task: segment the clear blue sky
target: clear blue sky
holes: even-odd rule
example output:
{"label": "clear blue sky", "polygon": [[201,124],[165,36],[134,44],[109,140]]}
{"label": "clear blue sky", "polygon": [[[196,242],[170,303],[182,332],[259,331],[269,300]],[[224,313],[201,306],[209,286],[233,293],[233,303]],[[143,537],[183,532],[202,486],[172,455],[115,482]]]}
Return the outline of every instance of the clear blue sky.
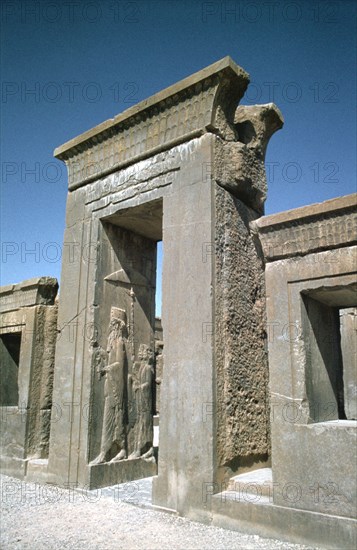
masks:
{"label": "clear blue sky", "polygon": [[65,165],[52,157],[55,147],[156,92],[225,56],[229,55],[251,75],[251,84],[242,103],[251,104],[275,101],[285,117],[285,128],[273,136],[267,154],[269,190],[265,213],[272,213],[354,192],[356,187],[356,3],[352,1],[215,1],[209,2],[177,0],[89,1],[3,1],[1,5],[2,40],[1,155],[2,178],[1,201],[1,234],[3,243],[13,243],[2,248],[2,285],[40,275],[60,276],[60,250],[63,237],[67,183]]}

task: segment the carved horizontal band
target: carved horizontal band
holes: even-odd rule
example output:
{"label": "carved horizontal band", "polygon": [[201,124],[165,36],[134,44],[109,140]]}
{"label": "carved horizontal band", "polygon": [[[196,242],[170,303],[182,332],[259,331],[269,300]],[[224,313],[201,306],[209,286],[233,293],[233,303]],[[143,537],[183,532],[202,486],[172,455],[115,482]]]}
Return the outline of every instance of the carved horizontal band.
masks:
{"label": "carved horizontal band", "polygon": [[65,161],[68,168],[69,189],[74,189],[140,158],[144,158],[160,150],[166,149],[208,131],[216,131],[225,134],[226,118],[232,118],[228,123],[233,123],[234,111],[250,80],[247,74],[228,57],[220,61],[142,102],[121,114],[74,139],[55,150],[55,157]]}
{"label": "carved horizontal band", "polygon": [[357,208],[356,203],[357,195],[349,195],[349,196],[327,201],[321,205],[313,205],[284,213],[261,218],[252,224],[258,231],[265,258],[268,261],[299,255],[303,255],[315,251],[332,249],[342,246],[351,246],[357,242],[356,236]]}
{"label": "carved horizontal band", "polygon": [[26,307],[43,304],[50,305],[54,304],[54,302],[58,288],[58,284],[56,279],[49,277],[40,277],[38,278],[30,279],[14,285],[9,285],[1,287],[0,298],[0,313],[4,313],[10,311]]}

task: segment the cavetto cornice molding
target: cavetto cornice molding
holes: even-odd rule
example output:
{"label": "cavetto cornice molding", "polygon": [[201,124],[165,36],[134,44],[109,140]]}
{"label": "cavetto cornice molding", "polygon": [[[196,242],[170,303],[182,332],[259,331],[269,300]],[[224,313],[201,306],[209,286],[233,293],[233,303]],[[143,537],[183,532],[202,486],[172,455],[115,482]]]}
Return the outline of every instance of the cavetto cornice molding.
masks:
{"label": "cavetto cornice molding", "polygon": [[69,190],[77,188],[116,170],[184,142],[209,132],[217,133],[226,139],[233,139],[234,135],[233,127],[235,110],[249,83],[249,75],[228,56],[167,88],[119,114],[60,146],[54,152],[55,157],[65,162],[68,168]]}
{"label": "cavetto cornice molding", "polygon": [[262,217],[251,223],[251,227],[254,232],[258,233],[266,261],[269,262],[290,257],[326,250],[349,246],[357,244],[356,232],[357,194],[352,194],[341,197],[272,215]]}

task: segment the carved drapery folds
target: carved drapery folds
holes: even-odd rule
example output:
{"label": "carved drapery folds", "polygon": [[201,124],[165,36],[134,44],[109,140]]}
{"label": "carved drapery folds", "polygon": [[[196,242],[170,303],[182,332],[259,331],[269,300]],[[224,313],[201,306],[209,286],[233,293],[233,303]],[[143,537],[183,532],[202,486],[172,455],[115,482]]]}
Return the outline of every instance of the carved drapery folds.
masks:
{"label": "carved drapery folds", "polygon": [[152,444],[153,436],[153,408],[152,403],[153,377],[154,373],[153,366],[153,352],[147,345],[141,344],[139,350],[139,361],[135,362],[133,368],[133,373],[130,377],[131,393],[133,401],[135,405],[136,419],[134,430],[134,449],[129,458],[150,458],[153,454],[153,448]]}
{"label": "carved drapery folds", "polygon": [[125,424],[125,385],[126,353],[125,349],[126,333],[126,314],[124,310],[118,308],[112,307],[107,346],[107,357],[102,353],[97,353],[95,359],[98,376],[104,376],[105,380],[104,391],[104,408],[100,454],[93,462],[93,464],[105,462],[115,445],[117,452],[111,460],[115,462],[126,458]]}

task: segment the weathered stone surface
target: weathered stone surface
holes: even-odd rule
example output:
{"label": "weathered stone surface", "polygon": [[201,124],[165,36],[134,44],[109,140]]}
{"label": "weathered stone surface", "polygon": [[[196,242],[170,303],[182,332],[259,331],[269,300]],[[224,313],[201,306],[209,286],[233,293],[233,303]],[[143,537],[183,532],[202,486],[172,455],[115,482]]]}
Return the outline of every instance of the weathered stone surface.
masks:
{"label": "weathered stone surface", "polygon": [[49,277],[41,277],[27,280],[17,284],[0,287],[0,313],[4,313],[8,311],[16,310],[22,307],[27,307],[42,304],[50,305],[53,304],[58,290],[58,284],[56,279]]}
{"label": "weathered stone surface", "polygon": [[[281,489],[275,492],[274,501],[277,505],[327,514],[352,518],[356,518],[356,484],[355,467],[357,456],[356,426],[354,422],[344,420],[330,421],[304,425],[300,420],[297,406],[292,406],[288,399],[280,399],[275,396],[274,401],[275,416],[272,425],[272,439],[273,451],[272,455],[273,477],[274,483]],[[328,460],[323,460],[322,453],[327,453]],[[329,412],[327,408],[327,417]]]}
{"label": "weathered stone surface", "polygon": [[14,475],[25,476],[27,461],[32,457],[47,458],[52,404],[52,391],[55,347],[57,335],[57,305],[53,305],[58,287],[57,280],[47,277],[43,277],[0,288],[0,299],[3,311],[0,316],[0,332],[2,360],[1,365],[1,413],[2,417],[0,438],[1,442],[0,457],[3,471]]}
{"label": "weathered stone surface", "polygon": [[29,456],[41,459],[48,458],[52,401],[53,383],[55,356],[55,348],[57,336],[57,305],[53,306],[37,306],[35,331],[36,337],[34,349],[34,361],[32,369],[31,382],[31,392],[29,412],[28,437],[28,447],[27,452]]}
{"label": "weathered stone surface", "polygon": [[[92,283],[85,285],[79,302],[73,303],[68,295],[63,301],[59,325],[63,333],[57,349],[59,366],[55,380],[55,399],[62,410],[70,409],[72,420],[69,426],[67,415],[63,415],[55,424],[51,432],[51,444],[49,462],[49,475],[52,480],[61,483],[69,481],[84,485],[89,483],[89,462],[107,463],[119,476],[116,482],[121,482],[120,469],[112,460],[116,457],[122,464],[134,451],[138,420],[136,412],[140,389],[136,396],[132,382],[134,365],[139,359],[140,346],[144,344],[154,349],[154,333],[155,262],[156,244],[152,240],[141,236],[125,228],[129,217],[122,215],[116,210],[115,217],[107,216],[101,225],[96,225],[96,220],[89,222],[91,234],[96,226],[98,233],[95,245],[88,237],[88,261],[74,261],[72,265],[67,264],[66,268],[74,274],[79,262],[81,269],[79,277]],[[111,339],[109,321],[113,310],[124,312],[126,320],[124,337],[123,379],[120,391],[116,383],[110,384],[106,376],[98,378],[101,355],[103,372],[120,359],[110,358]],[[121,428],[116,421],[114,433],[109,435],[110,414],[121,415]],[[68,445],[71,440],[75,444],[79,437],[83,441],[78,454]],[[82,231],[80,223],[72,227],[77,242],[81,242],[77,232]],[[139,222],[144,211],[139,208],[136,216]],[[106,434],[112,438],[110,448],[106,445]],[[130,470],[130,466],[123,465],[123,474]],[[140,454],[145,455],[151,448],[141,449]],[[133,208],[130,218],[132,222],[136,215]],[[113,400],[113,404],[107,407],[105,402]],[[72,331],[70,335],[66,329],[72,325]],[[123,431],[121,438],[116,432]]]}
{"label": "weathered stone surface", "polygon": [[267,392],[268,371],[266,348],[265,295],[263,260],[257,252],[248,224],[258,216],[255,212],[225,190],[217,186],[215,190],[215,275],[215,354],[217,389],[217,453],[220,467],[230,473],[267,460],[269,451],[269,421]]}
{"label": "weathered stone surface", "polygon": [[238,106],[235,112],[234,121],[235,127],[237,131],[239,141],[245,144],[250,148],[255,150],[262,160],[264,160],[268,143],[273,134],[278,130],[282,128],[284,121],[282,114],[275,104],[271,103],[263,105],[242,105]]}
{"label": "weathered stone surface", "polygon": [[[77,223],[73,223],[65,230],[62,260],[61,285],[61,297],[58,314],[58,337],[56,351],[53,393],[53,401],[56,405],[57,414],[56,421],[51,424],[49,459],[48,473],[50,482],[66,483],[73,479],[69,466],[69,457],[72,453],[72,465],[77,477],[79,452],[78,451],[78,421],[88,430],[88,421],[89,395],[84,394],[91,384],[81,371],[78,372],[79,366],[84,359],[89,366],[91,362],[90,347],[91,330],[93,325],[92,311],[89,307],[89,316],[86,307],[86,294],[91,286],[90,274],[95,265],[94,260],[96,252],[96,228],[86,221],[79,218]],[[102,324],[107,327],[108,317]],[[55,479],[52,473],[54,469],[57,473]],[[87,450],[88,441],[83,442]]]}
{"label": "weathered stone surface", "polygon": [[234,123],[236,134],[236,140],[217,139],[215,150],[214,177],[217,183],[225,188],[246,204],[261,214],[264,210],[264,203],[266,199],[267,187],[264,161],[268,142],[273,133],[283,127],[283,118],[280,112],[274,104],[254,106],[239,106],[235,112]]}
{"label": "weathered stone surface", "polygon": [[[107,245],[100,256],[98,264],[101,276],[96,287],[95,302],[101,306],[94,310],[95,326],[103,326],[106,315],[109,319],[109,310],[114,304],[126,312],[127,324],[125,345],[126,355],[125,370],[125,399],[127,403],[127,434],[127,457],[134,453],[137,416],[137,401],[139,396],[133,387],[138,383],[134,374],[137,362],[141,363],[141,346],[146,345],[154,352],[154,330],[155,280],[156,269],[155,264],[156,246],[155,242],[125,229],[115,223],[120,224],[121,216],[108,220],[103,228],[101,239]],[[99,386],[94,389],[94,407],[101,409],[103,403]],[[100,345],[106,350],[107,344],[103,340],[104,334],[98,334],[97,339]],[[122,269],[129,279],[114,276],[115,272],[120,274]],[[139,209],[137,216],[140,221],[143,211]],[[135,219],[135,209],[132,209],[131,216]],[[93,435],[93,443],[97,436]]]}

